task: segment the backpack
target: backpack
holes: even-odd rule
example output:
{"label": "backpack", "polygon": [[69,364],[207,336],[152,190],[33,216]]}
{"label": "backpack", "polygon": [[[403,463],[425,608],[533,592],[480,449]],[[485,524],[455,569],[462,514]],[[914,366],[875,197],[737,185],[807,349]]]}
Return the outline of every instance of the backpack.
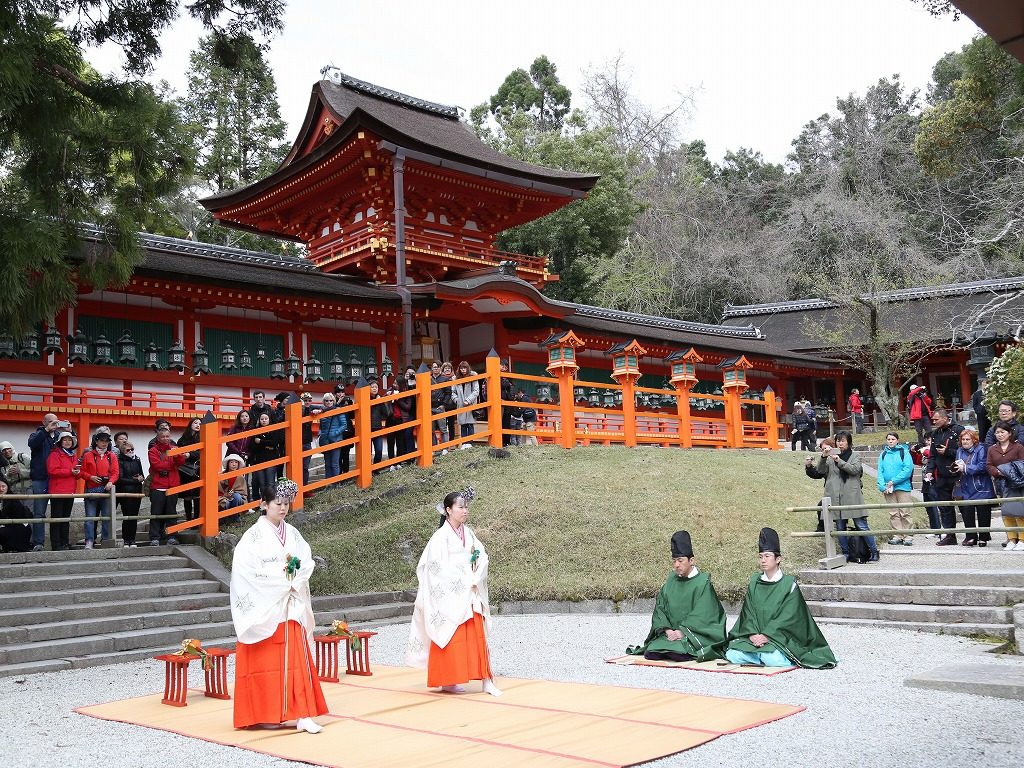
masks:
{"label": "backpack", "polygon": [[847,562],[863,564],[869,562],[870,556],[870,551],[866,542],[866,537],[862,536],[851,536],[847,538]]}

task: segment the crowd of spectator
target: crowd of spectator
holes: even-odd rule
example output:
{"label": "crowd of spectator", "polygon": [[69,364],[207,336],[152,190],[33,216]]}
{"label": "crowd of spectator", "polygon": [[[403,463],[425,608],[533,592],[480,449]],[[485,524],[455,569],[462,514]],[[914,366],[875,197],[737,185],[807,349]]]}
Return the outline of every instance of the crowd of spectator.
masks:
{"label": "crowd of spectator", "polygon": [[[129,433],[102,426],[81,439],[68,421],[48,413],[26,442],[29,450],[19,453],[11,442],[0,442],[0,517],[27,521],[0,526],[0,547],[5,551],[42,551],[48,527],[51,549],[70,550],[70,523],[45,520],[71,517],[76,494],[91,494],[84,501],[84,548],[90,549],[112,544],[118,531],[110,530],[110,490],[115,489],[124,546],[136,547],[142,498],[150,501],[147,531],[150,545],[178,543],[165,529],[181,514],[187,522],[199,516],[199,491],[194,490],[168,495],[168,489],[201,479],[201,450],[170,456],[172,448],[199,444],[202,419],[193,418],[175,440],[168,419],[157,419],[144,452],[137,452]],[[470,449],[477,419],[486,418],[486,409],[474,408],[488,398],[484,381],[466,381],[477,375],[468,362],[433,361],[430,368],[432,429],[429,436],[418,433],[416,371],[408,366],[386,390],[376,378],[368,380],[371,431],[391,429],[390,433],[372,438],[372,460],[374,464],[417,454],[417,440],[429,439],[443,455],[448,453],[447,443],[462,439],[459,448]],[[271,428],[285,420],[287,406],[295,396],[283,391],[270,400],[262,390],[253,391],[251,406],[238,411],[228,431],[222,471],[230,473],[285,457],[285,430]],[[322,449],[325,479],[349,473],[352,444],[337,445],[355,438],[357,422],[350,392],[341,384],[316,402],[312,393],[302,392],[302,444],[303,454]],[[218,506],[224,511],[244,506],[284,474],[283,462],[219,481]],[[537,415],[525,393],[508,376],[501,377],[501,400],[523,404],[501,407],[502,429],[532,431]],[[310,484],[310,455],[303,456],[303,485]],[[523,435],[504,435],[505,446],[528,442]],[[37,495],[28,502],[2,498],[11,494]],[[394,460],[386,469],[395,471],[407,462]]]}

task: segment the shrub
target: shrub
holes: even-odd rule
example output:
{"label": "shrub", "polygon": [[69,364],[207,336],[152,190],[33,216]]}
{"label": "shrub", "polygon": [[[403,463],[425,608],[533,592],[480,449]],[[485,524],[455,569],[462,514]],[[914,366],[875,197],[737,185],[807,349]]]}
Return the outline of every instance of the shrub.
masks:
{"label": "shrub", "polygon": [[1024,345],[1015,345],[1005,350],[1003,354],[994,360],[987,369],[989,381],[985,397],[985,402],[990,414],[996,414],[999,402],[1004,399],[1011,400],[1020,407],[1024,405]]}

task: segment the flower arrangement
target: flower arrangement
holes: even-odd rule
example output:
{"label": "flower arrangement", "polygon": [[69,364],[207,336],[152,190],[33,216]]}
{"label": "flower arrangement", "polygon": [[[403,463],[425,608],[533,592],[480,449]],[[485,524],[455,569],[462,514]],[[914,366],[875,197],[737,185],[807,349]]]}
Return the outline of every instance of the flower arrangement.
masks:
{"label": "flower arrangement", "polygon": [[347,622],[340,620],[334,620],[330,629],[326,634],[332,636],[342,637],[347,639],[352,650],[359,651],[361,646],[360,638],[353,632],[349,628]]}
{"label": "flower arrangement", "polygon": [[196,656],[201,658],[204,671],[210,669],[212,664],[207,653],[202,647],[200,639],[187,639],[182,642],[180,650],[172,654],[178,656]]}
{"label": "flower arrangement", "polygon": [[299,558],[288,554],[286,556],[286,563],[284,567],[285,574],[289,580],[292,580],[301,566],[301,562]]}

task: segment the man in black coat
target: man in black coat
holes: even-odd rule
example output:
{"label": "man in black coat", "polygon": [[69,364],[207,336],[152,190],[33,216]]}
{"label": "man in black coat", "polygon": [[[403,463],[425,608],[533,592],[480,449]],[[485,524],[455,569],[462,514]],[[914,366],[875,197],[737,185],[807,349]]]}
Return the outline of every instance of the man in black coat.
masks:
{"label": "man in black coat", "polygon": [[[955,461],[962,427],[951,423],[948,415],[943,409],[936,409],[932,415],[933,430],[931,434],[932,442],[928,463],[925,468],[924,480],[932,483],[934,501],[952,501],[953,488],[960,475]],[[956,509],[951,506],[940,507],[942,528],[951,529],[956,528]],[[958,544],[956,535],[950,533],[942,536],[937,543],[938,547]]]}
{"label": "man in black coat", "polygon": [[981,373],[978,378],[978,387],[971,397],[971,403],[977,420],[978,432],[980,439],[985,440],[991,427],[991,422],[984,402],[984,398],[987,387],[988,380],[985,374]]}

